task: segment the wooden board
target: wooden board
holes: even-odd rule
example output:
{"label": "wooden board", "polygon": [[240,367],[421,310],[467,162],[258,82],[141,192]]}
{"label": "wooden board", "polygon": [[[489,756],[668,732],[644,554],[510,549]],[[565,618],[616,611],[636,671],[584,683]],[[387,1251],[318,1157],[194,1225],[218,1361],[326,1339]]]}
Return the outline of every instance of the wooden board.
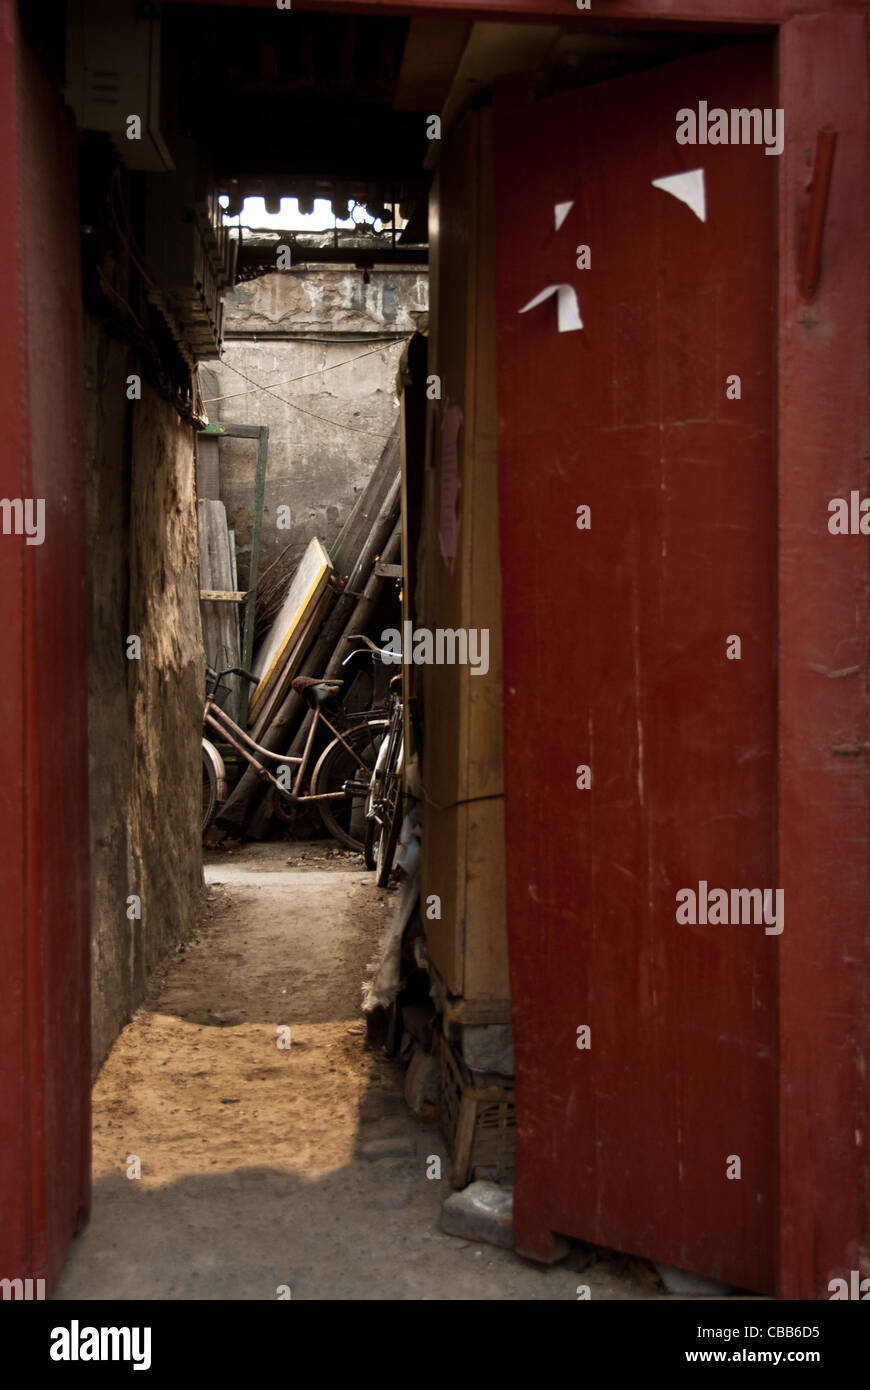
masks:
{"label": "wooden board", "polygon": [[[442,897],[442,919],[425,922],[431,957],[452,993],[476,999],[507,999],[509,990],[504,888],[501,612],[498,518],[498,470],[490,112],[469,113],[446,140],[431,196],[433,309],[428,372],[440,376],[442,399],[433,405],[433,465],[425,471],[417,624],[426,627],[488,629],[489,667],[487,674],[472,674],[470,666],[433,665],[417,668],[424,706],[424,781],[429,800],[425,809],[422,864],[423,898],[435,893]],[[440,543],[443,411],[448,404],[460,406],[457,554],[453,562],[443,559]]]}
{"label": "wooden board", "polygon": [[[774,459],[773,300],[775,161],[756,145],[678,146],[674,112],[703,98],[723,108],[774,107],[770,45],[748,42],[537,102],[521,80],[497,85],[495,100],[502,549],[504,567],[507,872],[518,1130],[514,1223],[517,1250],[548,1260],[553,1232],[620,1249],[760,1292],[774,1292],[777,1229],[777,938],[757,923],[682,923],[676,909],[685,888],[776,889],[776,504]],[[584,328],[560,333],[554,299],[520,312],[543,287],[566,282],[578,292]],[[652,181],[704,168],[706,220]],[[730,372],[742,377],[741,399],[725,396]],[[591,246],[591,269],[577,268],[577,244]],[[573,200],[567,219],[556,229],[554,206]],[[591,507],[591,528],[578,529],[578,505]],[[741,636],[741,660],[729,659],[729,635]],[[578,786],[578,764],[591,767],[591,789]],[[580,1026],[591,1028],[589,1048],[577,1046]]]}
{"label": "wooden board", "polygon": [[[232,601],[202,598],[202,594],[210,592],[229,593],[235,591],[237,582],[234,552],[224,502],[199,498],[197,505],[199,548],[200,607],[206,662],[217,671],[240,665],[241,649],[238,605]],[[235,716],[238,711],[239,677],[227,676],[222,683],[230,692],[225,701],[228,711]]]}
{"label": "wooden board", "polygon": [[280,673],[268,695],[258,705],[252,729],[253,737],[259,742],[280,708],[290,689],[293,679],[299,672],[309,648],[319,630],[330,605],[332,597],[328,585],[320,593],[294,643],[292,649],[286,656]]}
{"label": "wooden board", "polygon": [[268,635],[254,658],[253,671],[261,680],[252,692],[249,707],[250,718],[256,720],[265,700],[281,676],[285,665],[326,588],[332,568],[328,554],[315,536],[309,543],[290,584],[287,593]]}
{"label": "wooden board", "polygon": [[[831,535],[826,528],[828,499],[867,491],[870,264],[870,89],[867,60],[868,14],[800,13],[784,28],[778,50],[779,105],[789,111],[779,173],[779,313],[778,680],[779,880],[790,906],[779,952],[779,1298],[828,1299],[830,1279],[860,1268],[870,1276],[870,1183],[867,1175],[870,1033],[870,935],[867,930],[868,878],[868,761],[867,636],[870,629],[867,538]],[[840,131],[822,249],[822,273],[817,297],[809,307],[801,303],[797,290],[812,191],[806,169],[819,129],[829,124]],[[831,751],[845,736],[862,748],[858,756],[840,757]]]}

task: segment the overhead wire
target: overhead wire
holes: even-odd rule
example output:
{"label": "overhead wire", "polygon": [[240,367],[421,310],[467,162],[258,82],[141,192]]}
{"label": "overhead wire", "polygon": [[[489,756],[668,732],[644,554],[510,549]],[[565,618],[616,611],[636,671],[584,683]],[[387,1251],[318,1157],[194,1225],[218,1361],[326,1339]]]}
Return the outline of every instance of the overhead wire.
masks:
{"label": "overhead wire", "polygon": [[[315,376],[321,376],[326,371],[336,369],[359,360],[368,355],[383,351],[384,339],[381,345],[361,353],[350,359],[344,359],[340,362],[325,365],[314,370],[275,382],[272,386],[282,386]],[[210,404],[251,394],[258,390],[270,391],[272,388],[255,383],[237,368],[227,361],[222,359],[221,364],[236,372],[255,387],[255,391],[231,393],[205,399],[203,404]],[[391,343],[404,341],[404,335],[387,340]],[[316,339],[320,343],[328,343],[330,339]]]}
{"label": "overhead wire", "polygon": [[[389,439],[393,437],[393,432],[385,434],[364,429],[359,429],[306,409],[279,395],[269,387],[256,383],[242,371],[225,360],[222,364],[251,384],[258,391],[264,391],[291,408],[323,422],[350,432],[363,434],[380,439]],[[204,405],[227,399],[232,399],[239,395],[249,395],[255,392],[242,392],[210,399],[203,401]],[[327,367],[304,375],[321,375],[322,371],[331,369]],[[373,349],[368,352],[348,361],[354,361],[373,352],[383,349]],[[303,379],[300,377],[289,380]],[[333,364],[337,366],[345,364]]]}

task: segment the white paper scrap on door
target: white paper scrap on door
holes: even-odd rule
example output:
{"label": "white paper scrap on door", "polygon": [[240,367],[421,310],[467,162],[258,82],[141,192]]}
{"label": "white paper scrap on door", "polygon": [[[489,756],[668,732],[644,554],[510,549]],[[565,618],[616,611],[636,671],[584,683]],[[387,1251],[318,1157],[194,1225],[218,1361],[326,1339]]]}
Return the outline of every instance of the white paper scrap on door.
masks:
{"label": "white paper scrap on door", "polygon": [[450,561],[455,557],[457,546],[457,526],[456,503],[459,488],[458,437],[462,422],[462,411],[459,405],[448,405],[443,417],[441,440],[441,485],[439,539],[443,558]]}
{"label": "white paper scrap on door", "polygon": [[706,222],[706,197],[704,168],[699,168],[687,172],[652,180],[652,185],[670,194],[687,205],[702,222]]}
{"label": "white paper scrap on door", "polygon": [[558,332],[574,331],[583,327],[576,290],[568,282],[550,286],[542,291],[517,312],[524,313],[540,304],[553,295],[557,295],[558,315]]}

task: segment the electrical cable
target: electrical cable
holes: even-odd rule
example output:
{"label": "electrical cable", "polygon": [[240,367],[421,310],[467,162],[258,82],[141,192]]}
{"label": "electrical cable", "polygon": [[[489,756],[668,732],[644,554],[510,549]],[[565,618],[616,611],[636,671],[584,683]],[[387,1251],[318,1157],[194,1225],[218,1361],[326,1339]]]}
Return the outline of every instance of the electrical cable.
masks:
{"label": "electrical cable", "polygon": [[[274,386],[282,386],[315,376],[321,376],[325,371],[339,368],[359,360],[368,355],[383,351],[383,345],[361,353],[351,359],[345,359],[339,363],[328,364],[313,370],[290,378],[282,379],[272,384]],[[255,387],[255,391],[231,393],[205,399],[203,403],[207,405],[255,393],[256,390],[271,391],[271,387],[259,385],[227,361],[222,359],[221,364],[236,372]],[[394,337],[389,341],[394,342],[405,341],[403,337]],[[329,343],[329,339],[315,341]]]}
{"label": "electrical cable", "polygon": [[441,805],[432,799],[421,779],[419,783],[425,804],[439,811],[444,811],[453,809],[476,802],[498,799],[503,799],[504,793],[485,794],[478,796],[461,799],[446,806]]}
{"label": "electrical cable", "polygon": [[[128,255],[148,286],[151,287],[156,283],[143,264],[144,257],[136,245],[131,226],[128,212],[121,187],[120,172],[116,167],[110,182],[108,203],[120,240]],[[122,227],[114,203],[113,195],[116,191],[118,196],[124,216],[127,232]]]}
{"label": "electrical cable", "polygon": [[101,267],[97,266],[96,269],[101,288],[115,297],[123,306],[141,332],[145,332],[144,327],[132,308],[122,294],[112,286],[102,271]]}
{"label": "electrical cable", "polygon": [[[233,366],[228,361],[222,364],[228,367],[254,386],[258,390],[265,392],[289,407],[320,421],[353,433],[360,433],[380,439],[391,439],[394,433],[384,434],[363,429],[358,429],[304,408],[280,396],[269,388],[255,383],[239,369]],[[226,396],[203,401],[204,406],[217,400],[228,399],[233,397]],[[241,395],[253,394],[253,392],[235,393]],[[320,375],[319,371],[305,375]],[[363,356],[370,354],[359,354]]]}

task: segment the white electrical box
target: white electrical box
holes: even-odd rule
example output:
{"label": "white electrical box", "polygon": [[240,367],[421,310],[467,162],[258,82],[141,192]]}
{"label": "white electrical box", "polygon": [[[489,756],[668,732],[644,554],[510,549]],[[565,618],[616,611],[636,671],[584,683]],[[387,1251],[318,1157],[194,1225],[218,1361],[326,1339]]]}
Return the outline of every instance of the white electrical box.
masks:
{"label": "white electrical box", "polygon": [[69,0],[67,19],[66,102],[72,107],[81,129],[105,132],[110,137],[126,167],[158,173],[175,168],[160,129],[160,20],[147,17],[147,9],[133,0]]}

